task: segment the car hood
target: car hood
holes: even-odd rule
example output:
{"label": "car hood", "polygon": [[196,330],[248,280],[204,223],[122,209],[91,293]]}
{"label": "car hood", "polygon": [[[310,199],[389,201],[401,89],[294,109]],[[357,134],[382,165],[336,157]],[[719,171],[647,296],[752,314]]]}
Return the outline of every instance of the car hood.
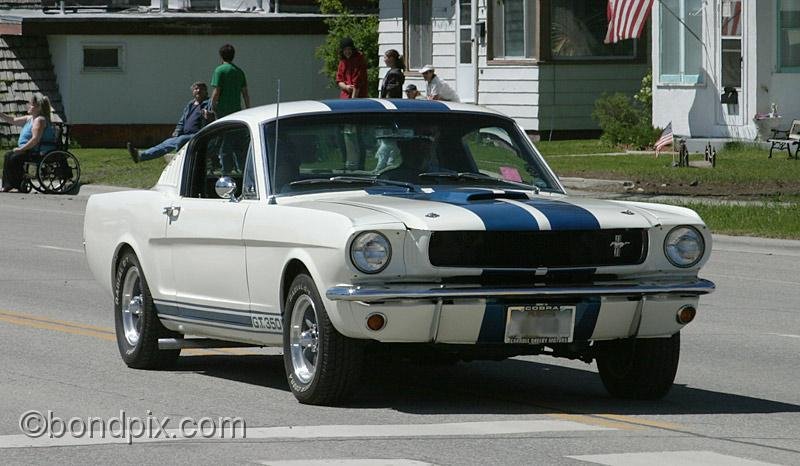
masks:
{"label": "car hood", "polygon": [[372,190],[351,192],[344,196],[317,198],[315,202],[323,210],[325,203],[339,211],[342,206],[369,210],[389,215],[404,223],[410,229],[441,231],[476,230],[503,231],[542,230],[584,230],[622,228],[648,228],[659,224],[702,223],[698,216],[688,209],[652,204],[597,200],[549,193],[537,194],[530,192],[473,188],[437,189],[413,193],[382,190]]}

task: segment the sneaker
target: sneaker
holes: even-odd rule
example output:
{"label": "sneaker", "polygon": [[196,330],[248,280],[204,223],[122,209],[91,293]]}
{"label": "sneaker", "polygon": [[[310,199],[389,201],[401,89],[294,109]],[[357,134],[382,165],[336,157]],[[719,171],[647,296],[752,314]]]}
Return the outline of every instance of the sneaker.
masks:
{"label": "sneaker", "polygon": [[138,164],[140,160],[139,155],[139,151],[132,146],[130,142],[128,142],[127,145],[127,149],[131,157],[133,162]]}

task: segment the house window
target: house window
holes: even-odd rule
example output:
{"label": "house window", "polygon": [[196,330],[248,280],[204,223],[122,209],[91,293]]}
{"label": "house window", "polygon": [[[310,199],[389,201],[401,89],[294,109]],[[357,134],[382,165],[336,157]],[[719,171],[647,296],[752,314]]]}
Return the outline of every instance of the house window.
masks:
{"label": "house window", "polygon": [[638,40],[626,40],[613,44],[604,44],[608,24],[607,17],[608,0],[552,0],[550,28],[551,54],[554,59],[582,60],[589,59],[619,60],[636,58]]}
{"label": "house window", "polygon": [[123,67],[123,45],[83,45],[83,71],[122,71]]}
{"label": "house window", "polygon": [[778,42],[779,56],[778,63],[780,71],[787,71],[800,72],[800,0],[779,0],[778,25],[778,29],[779,37]]}
{"label": "house window", "polygon": [[730,87],[737,88],[741,88],[742,74],[742,4],[741,0],[723,0],[722,4],[721,27],[721,49],[722,83],[723,88]]}
{"label": "house window", "polygon": [[492,50],[493,58],[509,58],[513,59],[526,58],[533,58],[537,56],[536,38],[538,18],[535,0],[491,0]]}
{"label": "house window", "polygon": [[665,84],[697,84],[702,82],[701,67],[701,61],[703,46],[700,40],[702,32],[702,0],[661,0],[659,4],[660,12],[660,39],[659,43],[660,61],[660,67],[659,82]]}
{"label": "house window", "polygon": [[427,64],[432,64],[432,0],[412,0],[406,2],[407,10],[407,21],[405,29],[406,56],[409,69],[418,69]]}

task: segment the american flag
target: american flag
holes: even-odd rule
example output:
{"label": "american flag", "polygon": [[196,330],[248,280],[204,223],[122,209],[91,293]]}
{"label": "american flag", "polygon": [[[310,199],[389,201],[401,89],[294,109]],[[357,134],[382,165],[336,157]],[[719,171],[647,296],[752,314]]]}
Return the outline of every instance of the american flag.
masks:
{"label": "american flag", "polygon": [[616,43],[621,40],[639,38],[643,30],[646,21],[651,11],[654,0],[609,0],[607,7],[608,28],[604,43]]}
{"label": "american flag", "polygon": [[742,1],[725,1],[723,5],[722,32],[722,36],[741,36],[741,23]]}
{"label": "american flag", "polygon": [[673,134],[672,125],[671,121],[663,131],[660,137],[655,144],[655,150],[657,155],[664,147],[673,145]]}

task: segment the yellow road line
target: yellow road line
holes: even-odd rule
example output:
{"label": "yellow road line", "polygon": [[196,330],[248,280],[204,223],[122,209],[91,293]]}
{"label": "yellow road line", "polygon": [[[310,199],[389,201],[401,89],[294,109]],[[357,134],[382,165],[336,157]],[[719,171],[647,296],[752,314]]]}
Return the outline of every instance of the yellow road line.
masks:
{"label": "yellow road line", "polygon": [[[13,312],[5,310],[0,310],[0,321],[22,326],[47,330],[57,331],[70,334],[94,337],[109,341],[116,341],[115,333],[114,329],[48,318],[32,315]],[[209,353],[243,355],[260,354],[250,351],[233,348],[216,348],[212,349],[185,349],[181,351],[187,355],[208,355]]]}
{"label": "yellow road line", "polygon": [[563,420],[609,428],[620,430],[639,430],[642,428],[633,424],[639,424],[633,421],[623,422],[616,422],[604,419],[603,416],[559,413],[549,413],[547,416]]}
{"label": "yellow road line", "polygon": [[686,427],[679,424],[650,420],[626,415],[606,414],[598,414],[595,416],[602,418],[614,420],[622,422],[635,424],[637,425],[672,430],[682,430]]}

